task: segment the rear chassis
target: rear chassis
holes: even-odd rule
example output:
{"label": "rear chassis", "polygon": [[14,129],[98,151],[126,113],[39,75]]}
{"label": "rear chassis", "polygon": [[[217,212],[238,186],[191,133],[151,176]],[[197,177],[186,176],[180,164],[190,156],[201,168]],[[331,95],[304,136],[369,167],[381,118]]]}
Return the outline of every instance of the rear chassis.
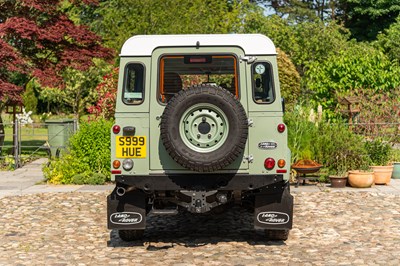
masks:
{"label": "rear chassis", "polygon": [[108,229],[131,230],[144,230],[146,226],[146,215],[150,213],[157,215],[172,215],[177,214],[179,210],[185,210],[194,213],[205,213],[211,211],[217,211],[236,204],[242,205],[254,211],[254,229],[287,230],[292,229],[293,205],[293,197],[290,193],[289,183],[280,174],[264,175],[232,174],[201,174],[185,175],[157,175],[137,176],[119,175],[115,176],[116,187],[107,198]]}

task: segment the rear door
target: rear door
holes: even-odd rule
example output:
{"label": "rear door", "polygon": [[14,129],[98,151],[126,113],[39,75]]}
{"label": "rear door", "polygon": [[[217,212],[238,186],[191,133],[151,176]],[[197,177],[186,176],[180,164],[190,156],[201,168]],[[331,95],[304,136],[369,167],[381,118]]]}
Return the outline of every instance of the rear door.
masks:
{"label": "rear door", "polygon": [[[154,51],[152,57],[152,84],[150,96],[151,100],[150,113],[150,169],[157,172],[168,172],[169,170],[180,171],[188,171],[172,159],[165,149],[160,137],[160,123],[163,112],[168,100],[179,90],[173,91],[165,88],[170,84],[165,84],[161,76],[164,75],[172,75],[171,72],[177,72],[182,82],[182,87],[186,88],[192,85],[205,83],[209,82],[225,88],[234,94],[238,95],[245,110],[247,110],[248,95],[245,90],[246,84],[244,63],[240,61],[240,56],[243,56],[243,51],[236,47],[225,49],[224,48],[200,47],[199,49],[187,47],[181,48],[159,48]],[[221,76],[215,76],[211,73],[206,74],[209,69],[207,65],[210,56],[222,62],[233,59],[236,76],[227,74],[222,70],[223,66],[220,65]],[[248,168],[248,163],[242,156],[221,172],[226,171],[238,170],[246,172]],[[174,69],[167,63],[175,61],[188,61],[186,70],[179,68]],[[248,144],[243,154],[248,155]],[[204,72],[200,75],[198,72],[200,68]],[[215,71],[219,70],[212,68],[210,72]],[[192,64],[187,60],[191,60]],[[166,57],[169,61],[165,60]]]}

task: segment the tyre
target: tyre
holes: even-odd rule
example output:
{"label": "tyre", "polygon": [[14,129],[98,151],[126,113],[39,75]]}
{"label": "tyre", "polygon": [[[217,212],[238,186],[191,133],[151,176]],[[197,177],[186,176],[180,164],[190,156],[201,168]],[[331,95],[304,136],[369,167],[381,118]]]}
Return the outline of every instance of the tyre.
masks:
{"label": "tyre", "polygon": [[267,239],[270,240],[284,241],[288,239],[289,231],[290,230],[283,230],[285,229],[277,230],[272,230],[266,229],[265,232]]}
{"label": "tyre", "polygon": [[188,169],[199,172],[211,172],[222,169],[235,161],[244,150],[248,135],[248,123],[246,114],[243,107],[233,94],[223,88],[213,85],[205,84],[191,87],[176,94],[168,103],[162,116],[160,128],[162,142],[170,156],[179,164]]}
{"label": "tyre", "polygon": [[123,240],[127,242],[128,242],[141,239],[144,233],[144,230],[118,230],[119,237]]}

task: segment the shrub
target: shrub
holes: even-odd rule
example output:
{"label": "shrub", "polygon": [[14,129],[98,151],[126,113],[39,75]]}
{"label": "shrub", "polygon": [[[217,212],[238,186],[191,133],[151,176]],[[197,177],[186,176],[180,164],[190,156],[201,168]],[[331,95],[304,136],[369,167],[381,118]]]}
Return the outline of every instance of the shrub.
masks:
{"label": "shrub", "polygon": [[389,143],[385,142],[382,139],[378,138],[371,141],[367,141],[365,144],[365,147],[371,160],[374,165],[387,165],[389,162],[391,155],[391,147]]}
{"label": "shrub", "polygon": [[52,160],[49,165],[44,167],[43,171],[48,182],[58,184],[101,184],[105,182],[110,175],[110,136],[109,132],[112,125],[112,121],[108,121],[102,119],[81,125],[79,131],[70,139],[68,147],[68,153],[61,157],[60,159]]}
{"label": "shrub", "polygon": [[333,123],[328,122],[320,123],[318,130],[318,134],[313,144],[313,150],[316,160],[320,162],[333,173],[345,172],[352,169],[364,169],[369,166],[370,160],[364,146],[364,140],[362,136],[357,135],[350,131],[347,125],[340,121]]}
{"label": "shrub", "polygon": [[292,154],[292,162],[302,159],[312,159],[322,164],[332,173],[344,172],[351,169],[357,169],[364,168],[370,164],[370,160],[364,145],[363,137],[352,133],[344,123],[340,121],[333,123],[326,119],[325,114],[319,113],[315,115],[311,108],[296,106],[293,112],[285,114],[285,121],[288,127],[288,141]]}
{"label": "shrub", "polygon": [[104,76],[102,82],[97,85],[96,90],[96,104],[88,108],[89,113],[93,114],[99,118],[109,119],[113,118],[115,111],[116,100],[118,77],[118,73],[119,69],[115,68],[112,72]]}

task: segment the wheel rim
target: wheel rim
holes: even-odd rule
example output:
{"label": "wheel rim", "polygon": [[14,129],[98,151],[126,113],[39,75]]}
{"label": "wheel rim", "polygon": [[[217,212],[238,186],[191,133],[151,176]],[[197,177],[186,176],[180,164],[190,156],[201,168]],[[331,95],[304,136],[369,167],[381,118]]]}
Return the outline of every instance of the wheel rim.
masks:
{"label": "wheel rim", "polygon": [[180,123],[179,133],[183,141],[189,148],[198,152],[205,153],[217,150],[220,147],[224,144],[228,136],[229,128],[228,120],[223,111],[215,105],[202,103],[193,106],[187,109],[183,114]]}

